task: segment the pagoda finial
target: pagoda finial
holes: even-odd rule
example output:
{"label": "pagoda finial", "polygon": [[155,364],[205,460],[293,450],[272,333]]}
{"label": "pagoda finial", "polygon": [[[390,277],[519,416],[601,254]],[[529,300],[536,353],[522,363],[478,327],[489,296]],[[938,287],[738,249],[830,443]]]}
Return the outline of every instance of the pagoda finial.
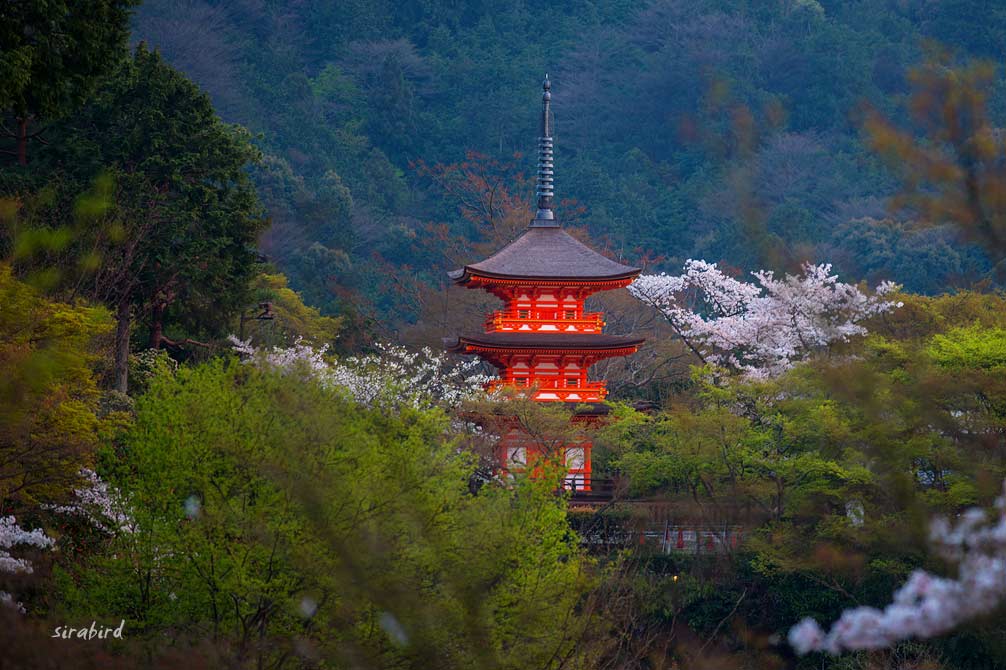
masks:
{"label": "pagoda finial", "polygon": [[535,217],[529,226],[534,227],[553,227],[558,225],[552,209],[553,195],[553,178],[554,174],[553,153],[552,121],[550,112],[551,88],[551,83],[546,73],[543,84],[542,113],[539,143],[537,181],[536,187],[537,211]]}

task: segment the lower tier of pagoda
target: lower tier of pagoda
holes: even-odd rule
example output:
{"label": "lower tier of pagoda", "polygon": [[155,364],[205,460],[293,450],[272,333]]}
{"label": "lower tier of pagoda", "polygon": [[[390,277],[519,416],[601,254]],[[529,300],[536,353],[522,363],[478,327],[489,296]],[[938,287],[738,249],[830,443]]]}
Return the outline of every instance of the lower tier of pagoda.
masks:
{"label": "lower tier of pagoda", "polygon": [[564,467],[566,471],[563,480],[563,488],[575,492],[591,491],[592,486],[591,477],[592,465],[591,460],[592,444],[589,439],[585,438],[545,450],[540,443],[519,429],[513,429],[500,436],[496,454],[497,462],[501,464],[500,472],[505,480],[528,473],[534,476],[538,475],[551,464]]}
{"label": "lower tier of pagoda", "polygon": [[592,442],[590,434],[604,422],[611,409],[602,404],[578,406],[571,419],[574,430],[566,441],[559,443],[551,441],[542,441],[540,437],[533,437],[524,430],[516,417],[498,417],[490,423],[493,432],[499,436],[495,454],[500,467],[499,473],[506,480],[522,474],[539,475],[548,467],[561,466],[566,470],[562,486],[566,490],[580,494],[592,491]]}

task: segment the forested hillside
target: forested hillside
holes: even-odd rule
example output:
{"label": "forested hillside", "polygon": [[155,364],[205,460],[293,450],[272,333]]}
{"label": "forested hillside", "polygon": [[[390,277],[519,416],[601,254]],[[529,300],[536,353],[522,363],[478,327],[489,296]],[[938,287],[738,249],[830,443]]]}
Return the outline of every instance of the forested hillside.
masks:
{"label": "forested hillside", "polygon": [[[460,213],[456,198],[419,165],[457,165],[474,151],[488,173],[525,198],[533,169],[538,83],[546,71],[554,80],[558,196],[580,224],[613,255],[636,261],[659,258],[658,269],[677,269],[687,257],[722,261],[740,268],[793,266],[801,260],[830,260],[845,278],[895,280],[914,292],[935,293],[988,279],[991,265],[979,250],[955,244],[952,229],[914,225],[914,213],[890,206],[900,180],[870,149],[864,122],[871,108],[907,124],[908,72],[924,60],[929,40],[939,40],[961,57],[998,57],[997,37],[1006,27],[1006,10],[995,3],[941,2],[776,0],[768,3],[689,0],[570,2],[234,2],[149,0],[135,14],[133,40],[146,40],[208,92],[224,119],[250,127],[267,157],[254,175],[273,224],[263,246],[311,303],[335,313],[362,298],[360,310],[397,325],[423,317],[422,293],[411,274],[439,289],[443,271],[466,259],[447,257],[431,224],[445,224],[447,235],[478,239],[480,228]],[[1002,86],[992,89],[992,110],[1002,114]]]}
{"label": "forested hillside", "polygon": [[[515,3],[365,0],[0,0],[0,668],[499,670],[989,670],[1006,667],[1006,209],[1006,4],[989,0],[679,0]],[[558,227],[551,224],[548,140],[536,137],[554,110]],[[524,234],[504,255],[449,282],[445,272],[488,257]]]}

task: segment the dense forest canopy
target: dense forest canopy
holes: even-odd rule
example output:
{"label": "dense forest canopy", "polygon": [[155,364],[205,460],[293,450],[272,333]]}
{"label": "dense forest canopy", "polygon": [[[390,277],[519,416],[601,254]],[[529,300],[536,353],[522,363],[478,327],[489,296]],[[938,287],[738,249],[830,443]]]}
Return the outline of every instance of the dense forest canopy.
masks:
{"label": "dense forest canopy", "polygon": [[[133,38],[146,40],[208,91],[223,117],[251,128],[267,158],[254,177],[274,223],[265,250],[290,275],[292,284],[319,305],[330,297],[320,283],[350,284],[383,321],[416,320],[423,309],[386,279],[407,266],[436,286],[448,264],[427,242],[429,223],[446,223],[452,235],[472,237],[480,233],[458,215],[456,203],[414,164],[458,164],[472,151],[496,161],[516,160],[509,187],[526,192],[533,165],[538,80],[547,71],[554,82],[558,196],[587,208],[577,221],[611,254],[632,260],[661,257],[660,269],[677,268],[687,257],[723,261],[740,269],[829,259],[844,277],[893,280],[913,291],[936,294],[949,286],[967,287],[988,277],[992,265],[978,249],[955,243],[954,231],[945,226],[917,226],[917,213],[888,204],[900,185],[896,171],[886,169],[865,140],[864,119],[870,108],[907,122],[908,70],[923,62],[930,39],[948,45],[958,58],[995,58],[996,36],[1006,27],[1006,10],[985,2],[979,12],[966,2],[899,2],[894,0],[737,2],[661,0],[653,2],[474,2],[334,3],[309,0],[298,3],[151,0],[138,9]],[[993,114],[1003,114],[1001,78],[990,90]],[[789,248],[786,258],[773,257],[765,248]]]}

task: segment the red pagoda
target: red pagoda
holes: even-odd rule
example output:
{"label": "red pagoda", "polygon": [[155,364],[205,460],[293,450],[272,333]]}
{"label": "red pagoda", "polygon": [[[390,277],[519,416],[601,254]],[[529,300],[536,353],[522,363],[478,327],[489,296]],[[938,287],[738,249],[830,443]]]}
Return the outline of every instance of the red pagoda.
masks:
{"label": "red pagoda", "polygon": [[[499,369],[501,375],[489,387],[527,388],[536,401],[599,404],[607,394],[604,380],[588,380],[588,368],[602,359],[634,354],[644,340],[637,338],[607,335],[602,332],[605,324],[602,312],[585,312],[584,300],[593,293],[627,287],[641,271],[604,257],[565,232],[553,213],[553,148],[550,82],[545,76],[537,180],[537,211],[524,234],[489,258],[449,273],[454,283],[471,289],[484,289],[503,300],[506,307],[487,316],[484,333],[444,340],[450,352],[479,355]],[[591,445],[589,441],[567,446],[564,456],[573,489],[590,491]],[[498,457],[505,471],[519,469],[534,458],[533,447],[513,431],[501,439]]]}

